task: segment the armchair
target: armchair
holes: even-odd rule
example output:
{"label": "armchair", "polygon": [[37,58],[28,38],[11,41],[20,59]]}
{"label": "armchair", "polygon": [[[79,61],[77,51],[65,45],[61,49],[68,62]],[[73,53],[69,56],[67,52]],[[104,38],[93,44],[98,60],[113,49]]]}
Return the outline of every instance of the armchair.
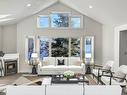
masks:
{"label": "armchair", "polygon": [[115,85],[126,86],[126,80],[127,70],[127,66],[125,65],[121,65],[118,69],[118,71],[114,72],[110,72],[110,74],[108,75],[103,74],[102,73],[101,78],[98,79],[101,79],[102,82],[107,85]]}
{"label": "armchair", "polygon": [[107,61],[104,66],[102,65],[94,64],[93,69],[93,73],[92,71],[93,77],[93,78],[96,77],[98,82],[99,85],[99,80],[101,79],[99,79],[101,75],[105,73],[106,75],[110,75],[108,74],[110,73],[112,68],[113,68],[114,61]]}

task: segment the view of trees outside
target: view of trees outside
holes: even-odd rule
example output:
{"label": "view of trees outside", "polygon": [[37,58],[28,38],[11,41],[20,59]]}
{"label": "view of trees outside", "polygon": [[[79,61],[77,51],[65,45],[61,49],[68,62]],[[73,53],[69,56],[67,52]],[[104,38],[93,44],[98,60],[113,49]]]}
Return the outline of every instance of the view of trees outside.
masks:
{"label": "view of trees outside", "polygon": [[52,14],[51,15],[51,26],[54,27],[69,27],[69,18],[68,13],[54,13]]}
{"label": "view of trees outside", "polygon": [[53,39],[52,40],[51,47],[51,51],[52,57],[63,57],[61,56],[65,57],[68,57],[69,55],[69,38],[55,38]]}
{"label": "view of trees outside", "polygon": [[80,39],[78,38],[72,38],[71,41],[71,56],[76,57],[80,57]]}
{"label": "view of trees outside", "polygon": [[49,40],[46,38],[41,38],[40,41],[40,58],[43,59],[43,57],[48,57],[49,55]]}
{"label": "view of trees outside", "polygon": [[28,38],[28,60],[31,60],[31,56],[34,51],[34,42],[33,38]]}

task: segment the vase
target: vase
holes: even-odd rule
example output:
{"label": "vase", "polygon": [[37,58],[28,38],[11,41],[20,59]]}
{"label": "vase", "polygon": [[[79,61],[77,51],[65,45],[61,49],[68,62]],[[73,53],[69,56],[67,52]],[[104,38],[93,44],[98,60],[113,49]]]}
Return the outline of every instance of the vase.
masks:
{"label": "vase", "polygon": [[69,78],[67,76],[67,81],[69,81]]}

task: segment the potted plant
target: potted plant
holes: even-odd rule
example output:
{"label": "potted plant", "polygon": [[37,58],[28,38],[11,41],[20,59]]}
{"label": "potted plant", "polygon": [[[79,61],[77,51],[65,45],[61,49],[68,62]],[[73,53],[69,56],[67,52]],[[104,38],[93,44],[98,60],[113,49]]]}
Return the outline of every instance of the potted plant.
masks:
{"label": "potted plant", "polygon": [[68,81],[70,77],[71,79],[74,75],[74,72],[69,70],[64,72],[64,77],[67,78]]}

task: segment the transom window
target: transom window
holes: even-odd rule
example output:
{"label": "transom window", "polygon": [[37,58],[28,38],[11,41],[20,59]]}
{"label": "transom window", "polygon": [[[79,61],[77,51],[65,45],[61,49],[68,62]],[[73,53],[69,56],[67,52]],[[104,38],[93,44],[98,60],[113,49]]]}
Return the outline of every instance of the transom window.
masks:
{"label": "transom window", "polygon": [[51,14],[51,27],[55,28],[64,27],[69,27],[69,17],[67,13],[55,13]]}
{"label": "transom window", "polygon": [[59,13],[56,12],[54,13],[52,13],[48,15],[44,15],[38,16],[37,20],[37,24],[38,28],[57,28],[57,29],[61,28],[59,29],[64,28],[73,28],[71,29],[75,28],[73,29],[78,28],[82,28],[83,24],[83,17],[78,15],[76,16],[71,15],[73,14],[67,13],[63,13],[57,12]]}

